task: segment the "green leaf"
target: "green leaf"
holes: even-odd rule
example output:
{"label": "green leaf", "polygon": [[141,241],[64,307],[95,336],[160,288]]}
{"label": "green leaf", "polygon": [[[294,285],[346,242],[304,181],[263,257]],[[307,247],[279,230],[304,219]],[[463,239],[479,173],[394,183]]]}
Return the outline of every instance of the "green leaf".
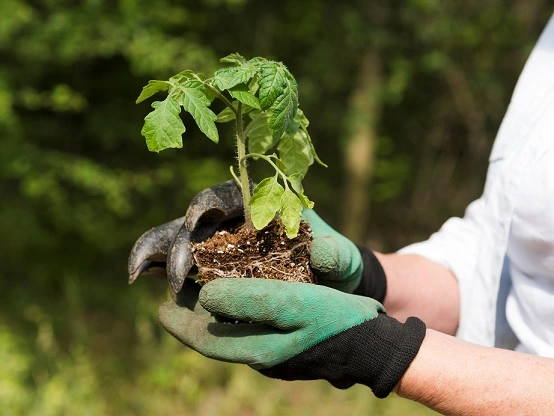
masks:
{"label": "green leaf", "polygon": [[258,99],[251,93],[248,87],[244,84],[239,84],[229,89],[229,93],[231,96],[244,104],[248,105],[253,108],[257,109],[261,109]]}
{"label": "green leaf", "polygon": [[301,131],[305,134],[310,150],[310,152],[313,158],[316,162],[322,166],[327,167],[328,167],[319,157],[316,152],[313,143],[309,134],[305,128],[303,126]]}
{"label": "green leaf", "polygon": [[251,217],[255,228],[259,230],[263,228],[269,224],[281,206],[281,199],[285,189],[277,182],[277,176],[263,179],[255,188],[249,203],[251,207]]}
{"label": "green leaf", "polygon": [[302,110],[298,108],[297,113],[298,118],[299,116],[300,122],[300,126],[304,129],[306,130],[309,125],[309,121]]}
{"label": "green leaf", "polygon": [[179,92],[177,95],[177,99],[184,109],[191,114],[199,128],[209,139],[218,144],[219,138],[218,131],[215,122],[217,118],[216,114],[210,109],[207,107],[212,103],[205,95],[203,91],[203,83],[198,81],[187,81],[185,84],[177,86]]}
{"label": "green leaf", "polygon": [[285,174],[287,173],[287,168],[285,164],[274,154],[273,157],[274,155],[273,161],[280,171]]}
{"label": "green leaf", "polygon": [[274,62],[268,62],[261,65],[260,76],[258,82],[260,87],[258,93],[260,104],[263,110],[271,109],[272,115],[269,124],[277,141],[284,134],[297,111],[298,105],[298,92],[296,82],[294,78],[282,63]]}
{"label": "green leaf", "polygon": [[164,101],[157,101],[151,104],[154,110],[145,117],[145,122],[143,127],[141,133],[146,139],[148,149],[153,152],[158,152],[170,148],[183,148],[182,135],[185,131],[185,127],[179,115],[180,111],[179,102],[169,95]]}
{"label": "green leaf", "polygon": [[186,71],[182,71],[175,75],[169,78],[169,80],[170,84],[174,85],[180,83],[185,82],[198,76],[198,77],[202,77],[201,73],[197,75],[194,71],[190,70],[184,70]]}
{"label": "green leaf", "polygon": [[236,119],[235,114],[229,107],[225,107],[217,116],[216,121],[218,123],[223,123],[235,120]]}
{"label": "green leaf", "polygon": [[299,130],[296,135],[290,136],[285,134],[281,139],[277,148],[279,152],[280,158],[287,167],[287,171],[291,174],[298,173],[305,175],[309,167],[313,162],[313,157],[308,143],[306,134],[303,130]]}
{"label": "green leaf", "polygon": [[[235,120],[235,113],[228,107],[227,107],[217,115],[216,123],[223,123]],[[256,110],[248,105],[244,104],[242,106],[242,114],[250,114]],[[234,109],[237,110],[238,106],[238,102],[236,101],[232,103]]]}
{"label": "green leaf", "polygon": [[296,173],[291,175],[287,178],[291,184],[292,187],[305,208],[310,209],[314,208],[314,203],[305,196],[303,186],[301,182],[304,176],[300,173]]}
{"label": "green leaf", "polygon": [[225,64],[240,65],[246,63],[246,59],[241,55],[238,53],[232,53],[220,59],[220,62]]}
{"label": "green leaf", "polygon": [[294,238],[297,236],[301,220],[302,204],[300,200],[292,190],[286,189],[283,194],[281,200],[280,217],[286,229],[286,234],[288,238]]}
{"label": "green leaf", "polygon": [[270,61],[261,65],[258,83],[259,83],[259,99],[262,110],[268,110],[282,93],[286,82],[286,76],[283,67],[277,62]]}
{"label": "green leaf", "polygon": [[287,86],[282,93],[276,100],[273,106],[271,107],[272,115],[269,121],[269,126],[272,130],[276,139],[279,140],[283,135],[287,129],[298,107],[298,92],[297,94],[296,84],[286,83]]}
{"label": "green leaf", "polygon": [[256,114],[247,126],[245,130],[245,134],[248,139],[248,153],[259,153],[264,154],[277,144],[274,140],[272,132],[268,126],[269,113],[258,111],[250,114]]}
{"label": "green leaf", "polygon": [[214,74],[214,76],[211,80],[212,84],[214,85],[222,91],[227,90],[239,84],[247,84],[257,73],[257,67],[249,63],[240,66],[224,68],[217,70]]}
{"label": "green leaf", "polygon": [[150,97],[156,93],[160,91],[166,91],[169,87],[169,83],[166,81],[154,80],[150,80],[147,85],[143,88],[141,93],[136,101],[137,104],[141,102]]}
{"label": "green leaf", "polygon": [[296,134],[301,125],[301,118],[303,115],[303,113],[301,109],[297,108],[295,115],[289,123],[287,127],[286,132],[287,134],[292,136]]}

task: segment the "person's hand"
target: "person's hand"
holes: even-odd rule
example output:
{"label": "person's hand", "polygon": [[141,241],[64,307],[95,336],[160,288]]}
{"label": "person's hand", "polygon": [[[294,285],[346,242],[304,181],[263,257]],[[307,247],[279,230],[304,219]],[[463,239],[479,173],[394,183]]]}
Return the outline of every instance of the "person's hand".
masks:
{"label": "person's hand", "polygon": [[[237,220],[243,216],[243,208],[240,190],[234,181],[229,181],[202,191],[193,198],[185,216],[148,231],[139,238],[132,249],[129,259],[129,280],[131,284],[141,274],[167,276],[173,293],[178,293],[193,265],[193,258],[189,246],[190,241],[198,242],[210,237],[223,222]],[[310,251],[310,263],[319,283],[345,292],[359,294],[375,298],[380,301],[384,300],[386,288],[386,277],[380,264],[371,251],[355,244],[329,226],[312,210],[303,210],[303,219],[310,224],[313,238]]]}
{"label": "person's hand", "polygon": [[425,335],[425,325],[418,318],[409,318],[405,325],[386,315],[381,304],[370,298],[348,294],[324,286],[264,279],[222,278],[210,282],[201,288],[197,303],[198,287],[187,278],[183,291],[186,295],[180,306],[173,302],[162,304],[159,313],[160,321],[167,331],[183,343],[207,357],[223,361],[246,364],[267,376],[287,380],[302,380],[325,379],[337,388],[347,388],[357,383],[369,386],[377,397],[386,397],[396,385],[417,353]]}

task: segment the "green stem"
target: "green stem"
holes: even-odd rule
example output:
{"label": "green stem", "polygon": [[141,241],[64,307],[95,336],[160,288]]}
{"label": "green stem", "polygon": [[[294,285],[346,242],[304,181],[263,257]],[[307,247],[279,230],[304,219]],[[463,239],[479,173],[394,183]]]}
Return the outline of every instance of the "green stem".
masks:
{"label": "green stem", "polygon": [[225,105],[233,111],[237,119],[238,120],[240,113],[241,112],[236,110],[233,106],[231,102],[216,88],[211,85],[207,82],[204,82],[204,85],[214,93],[215,93],[217,97],[223,101]]}
{"label": "green stem", "polygon": [[254,227],[251,216],[251,211],[249,203],[251,198],[250,189],[250,184],[247,167],[246,158],[246,137],[244,131],[242,116],[242,103],[239,102],[237,107],[236,122],[237,153],[238,159],[239,175],[241,184],[243,200],[245,221],[247,228],[253,229]]}

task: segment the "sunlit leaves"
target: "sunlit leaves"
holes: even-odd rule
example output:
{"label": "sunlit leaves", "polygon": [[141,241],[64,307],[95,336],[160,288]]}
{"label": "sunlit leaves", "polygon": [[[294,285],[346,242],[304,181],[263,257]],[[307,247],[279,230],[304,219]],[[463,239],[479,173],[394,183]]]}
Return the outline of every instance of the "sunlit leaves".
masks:
{"label": "sunlit leaves", "polygon": [[298,92],[296,83],[294,78],[282,63],[274,62],[266,62],[261,65],[259,80],[259,99],[262,110],[270,110],[272,114],[269,125],[273,132],[276,139],[280,139],[283,134],[287,129],[289,125],[296,113],[298,106]]}
{"label": "sunlit leaves", "polygon": [[158,92],[168,90],[170,84],[166,81],[150,80],[146,86],[143,89],[136,101],[137,104],[143,101]]}
{"label": "sunlit leaves", "polygon": [[257,109],[261,109],[258,99],[252,94],[247,86],[243,84],[240,84],[228,90],[231,97],[236,99],[244,104],[248,105],[253,108]]}
{"label": "sunlit leaves", "polygon": [[153,152],[157,152],[169,148],[180,148],[183,146],[182,141],[182,135],[185,131],[185,127],[179,116],[180,110],[179,103],[169,95],[164,101],[157,101],[152,104],[154,110],[146,116],[144,125],[142,129],[141,133],[146,139],[146,143],[149,150]]}
{"label": "sunlit leaves", "polygon": [[[216,123],[236,122],[237,146],[242,146],[242,156],[249,149],[245,157],[267,161],[275,170],[275,176],[262,180],[254,190],[249,202],[252,222],[257,229],[265,227],[278,213],[285,227],[287,236],[291,238],[296,237],[301,219],[302,207],[312,208],[314,203],[305,196],[301,182],[309,167],[315,160],[320,162],[307,131],[308,121],[298,106],[298,89],[294,77],[282,63],[256,57],[249,60],[235,53],[221,59],[222,66],[210,79],[189,69],[173,76],[167,81],[151,80],[143,89],[136,102],[142,101],[161,91],[167,91],[167,99],[153,103],[154,110],[146,117],[142,133],[145,137],[149,150],[158,152],[167,148],[183,146],[181,135],[185,132],[185,127],[179,115],[181,108],[191,115],[201,131],[211,140],[217,143],[219,139]],[[218,98],[226,107],[216,115],[210,108],[214,98]],[[248,177],[242,165],[239,173]],[[267,155],[275,147],[278,154]]]}
{"label": "sunlit leaves", "polygon": [[246,58],[245,58],[241,55],[238,53],[232,53],[220,59],[220,62],[224,64],[242,65],[242,64],[246,63]]}
{"label": "sunlit leaves", "polygon": [[245,129],[245,134],[248,139],[248,149],[249,153],[257,153],[264,154],[274,146],[275,146],[276,142],[272,133],[268,125],[268,120],[269,116],[267,112],[257,111],[259,112],[251,113],[254,116]]}
{"label": "sunlit leaves", "polygon": [[188,81],[183,85],[178,87],[179,89],[178,100],[184,109],[192,115],[200,130],[211,140],[216,143],[219,141],[218,131],[214,121],[218,118],[217,117],[214,112],[209,109],[210,101],[203,92],[203,83],[192,81]]}
{"label": "sunlit leaves", "polygon": [[302,204],[300,200],[292,190],[286,189],[283,194],[281,200],[280,217],[285,227],[287,238],[293,238],[297,236],[301,220]]}
{"label": "sunlit leaves", "polygon": [[305,175],[309,167],[314,161],[306,135],[301,129],[294,136],[284,135],[281,139],[277,148],[279,152],[280,158],[287,167],[288,172],[293,173],[298,173]]}
{"label": "sunlit leaves", "polygon": [[313,209],[314,203],[305,196],[303,187],[302,183],[303,175],[298,173],[294,173],[288,177],[289,182],[299,198],[303,206],[308,209]]}
{"label": "sunlit leaves", "polygon": [[263,179],[255,188],[249,203],[251,210],[252,221],[256,229],[261,229],[269,224],[281,207],[281,199],[284,193],[284,188],[277,182],[277,176],[274,177]]}

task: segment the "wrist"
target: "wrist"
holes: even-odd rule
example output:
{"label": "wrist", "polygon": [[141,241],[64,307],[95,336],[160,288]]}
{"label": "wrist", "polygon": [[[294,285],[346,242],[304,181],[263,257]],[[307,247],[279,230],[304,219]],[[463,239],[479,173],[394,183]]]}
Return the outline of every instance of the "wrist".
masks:
{"label": "wrist", "polygon": [[372,298],[382,303],[384,302],[387,290],[387,278],[383,267],[379,259],[375,253],[363,246],[357,245],[359,251],[362,259],[362,269],[360,282],[357,288],[353,292],[353,294]]}

